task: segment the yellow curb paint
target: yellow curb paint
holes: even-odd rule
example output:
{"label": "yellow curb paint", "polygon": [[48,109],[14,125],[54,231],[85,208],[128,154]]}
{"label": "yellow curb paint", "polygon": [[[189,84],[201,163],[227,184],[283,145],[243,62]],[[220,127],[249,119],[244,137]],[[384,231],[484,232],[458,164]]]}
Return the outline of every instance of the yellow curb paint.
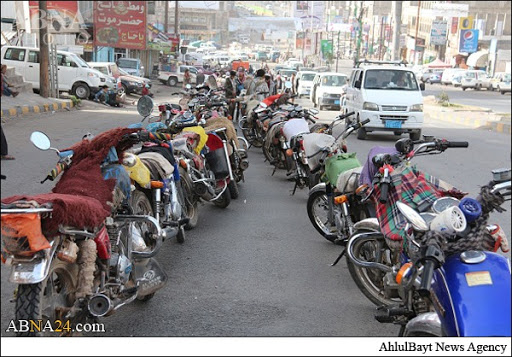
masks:
{"label": "yellow curb paint", "polygon": [[503,123],[497,123],[497,131],[501,133],[505,132],[504,131],[504,127]]}
{"label": "yellow curb paint", "polygon": [[25,114],[29,113],[29,107],[25,106],[21,108],[22,114]]}
{"label": "yellow curb paint", "polygon": [[40,113],[40,106],[34,106],[34,113]]}
{"label": "yellow curb paint", "polygon": [[54,110],[58,110],[59,109],[58,104],[59,103],[51,103],[53,104],[53,108]]}
{"label": "yellow curb paint", "polygon": [[44,104],[43,107],[44,107],[44,111],[49,111],[49,105],[48,104]]}
{"label": "yellow curb paint", "polygon": [[17,110],[14,108],[10,108],[9,111],[9,115],[11,116],[15,116],[17,114]]}

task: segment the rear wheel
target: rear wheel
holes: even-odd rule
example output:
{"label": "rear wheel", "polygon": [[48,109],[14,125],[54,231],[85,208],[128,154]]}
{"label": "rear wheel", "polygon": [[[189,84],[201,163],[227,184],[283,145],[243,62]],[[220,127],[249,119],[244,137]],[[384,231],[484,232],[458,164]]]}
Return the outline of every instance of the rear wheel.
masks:
{"label": "rear wheel", "polygon": [[170,86],[176,86],[178,82],[176,77],[169,77],[167,81],[167,84]]}
{"label": "rear wheel", "polygon": [[195,195],[193,188],[193,184],[191,179],[188,173],[181,167],[179,168],[181,187],[185,203],[184,208],[186,212],[186,216],[189,218],[189,222],[183,227],[187,230],[190,230],[196,227],[198,222],[199,215],[199,211],[198,202]]}
{"label": "rear wheel", "polygon": [[329,209],[328,198],[326,192],[322,190],[323,191],[317,191],[309,195],[307,203],[307,210],[308,216],[314,228],[326,239],[334,243],[336,236],[336,230],[334,226],[331,230],[331,225],[328,220],[328,215]]}
{"label": "rear wheel", "polygon": [[222,195],[217,200],[213,201],[214,205],[221,208],[225,208],[228,207],[231,201],[231,197],[229,189],[226,189]]}
{"label": "rear wheel", "polygon": [[82,99],[88,99],[90,95],[90,89],[88,85],[84,83],[78,83],[74,85],[72,89],[72,94],[76,96],[77,98]]}
{"label": "rear wheel", "polygon": [[[31,320],[35,321],[42,320],[42,327],[48,321],[53,325],[56,320],[64,320],[63,312],[70,309],[74,305],[78,276],[77,264],[68,264],[56,258],[51,263],[50,269],[47,278],[41,282],[36,284],[22,284],[17,287],[15,314],[15,320]],[[29,331],[25,332],[18,332],[16,336],[41,336],[46,334],[44,332]],[[64,329],[62,333],[69,332]],[[55,337],[55,332],[51,334]],[[60,327],[68,327],[64,325]]]}

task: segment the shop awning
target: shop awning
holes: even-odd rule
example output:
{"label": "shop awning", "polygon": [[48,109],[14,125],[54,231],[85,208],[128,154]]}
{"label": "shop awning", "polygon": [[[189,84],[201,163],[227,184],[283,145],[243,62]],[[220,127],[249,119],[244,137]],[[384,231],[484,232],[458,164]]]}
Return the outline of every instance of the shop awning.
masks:
{"label": "shop awning", "polygon": [[437,58],[434,61],[427,64],[426,63],[424,67],[429,68],[449,68],[453,67],[451,65],[444,62]]}
{"label": "shop awning", "polygon": [[466,64],[470,67],[486,67],[488,62],[488,51],[484,50],[482,50],[474,53],[469,56],[466,62]]}

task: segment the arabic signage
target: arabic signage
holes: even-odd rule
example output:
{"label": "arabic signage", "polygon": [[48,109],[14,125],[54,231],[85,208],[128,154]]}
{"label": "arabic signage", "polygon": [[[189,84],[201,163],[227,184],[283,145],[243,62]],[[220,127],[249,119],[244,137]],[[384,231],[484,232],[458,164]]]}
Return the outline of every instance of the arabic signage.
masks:
{"label": "arabic signage", "polygon": [[93,1],[94,25],[95,31],[94,40],[95,46],[102,46],[133,49],[140,49],[142,50],[146,48],[146,7],[144,1]]}
{"label": "arabic signage", "polygon": [[467,16],[469,9],[469,4],[462,4],[450,3],[446,2],[442,3],[437,2],[432,4],[432,11],[431,16],[457,17],[462,16]]}
{"label": "arabic signage", "polygon": [[447,21],[443,20],[433,20],[431,30],[430,44],[433,45],[444,45],[446,44],[447,34]]}
{"label": "arabic signage", "polygon": [[165,54],[176,53],[178,52],[179,42],[179,36],[175,36],[174,34],[166,33],[161,31],[152,24],[148,24],[147,27],[148,32],[147,39],[147,49],[161,51]]}
{"label": "arabic signage", "polygon": [[460,33],[459,52],[468,53],[472,53],[477,51],[478,49],[478,42],[479,30],[461,30]]}
{"label": "arabic signage", "polygon": [[83,23],[82,17],[78,9],[77,1],[47,1],[47,11],[46,15],[39,12],[39,1],[28,1],[29,8],[30,24],[32,30],[39,30],[39,20],[40,16],[44,20],[48,21],[48,29],[50,33],[76,33],[80,31],[80,24]]}

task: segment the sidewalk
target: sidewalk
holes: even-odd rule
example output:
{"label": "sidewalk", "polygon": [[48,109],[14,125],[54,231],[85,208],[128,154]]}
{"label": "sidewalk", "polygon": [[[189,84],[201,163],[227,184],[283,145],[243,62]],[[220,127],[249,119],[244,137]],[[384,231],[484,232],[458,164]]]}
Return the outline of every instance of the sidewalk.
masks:
{"label": "sidewalk", "polygon": [[494,131],[511,135],[511,126],[510,113],[506,114],[493,112],[489,109],[474,106],[449,107],[445,107],[435,104],[434,98],[425,97],[424,104],[424,113],[430,117],[435,119],[460,125],[464,127],[479,128],[483,127]]}
{"label": "sidewalk", "polygon": [[36,94],[28,92],[22,92],[15,98],[8,96],[2,96],[1,103],[1,118],[14,117],[18,117],[28,113],[37,113],[68,110],[70,110],[73,106],[72,100],[68,99],[44,98]]}

